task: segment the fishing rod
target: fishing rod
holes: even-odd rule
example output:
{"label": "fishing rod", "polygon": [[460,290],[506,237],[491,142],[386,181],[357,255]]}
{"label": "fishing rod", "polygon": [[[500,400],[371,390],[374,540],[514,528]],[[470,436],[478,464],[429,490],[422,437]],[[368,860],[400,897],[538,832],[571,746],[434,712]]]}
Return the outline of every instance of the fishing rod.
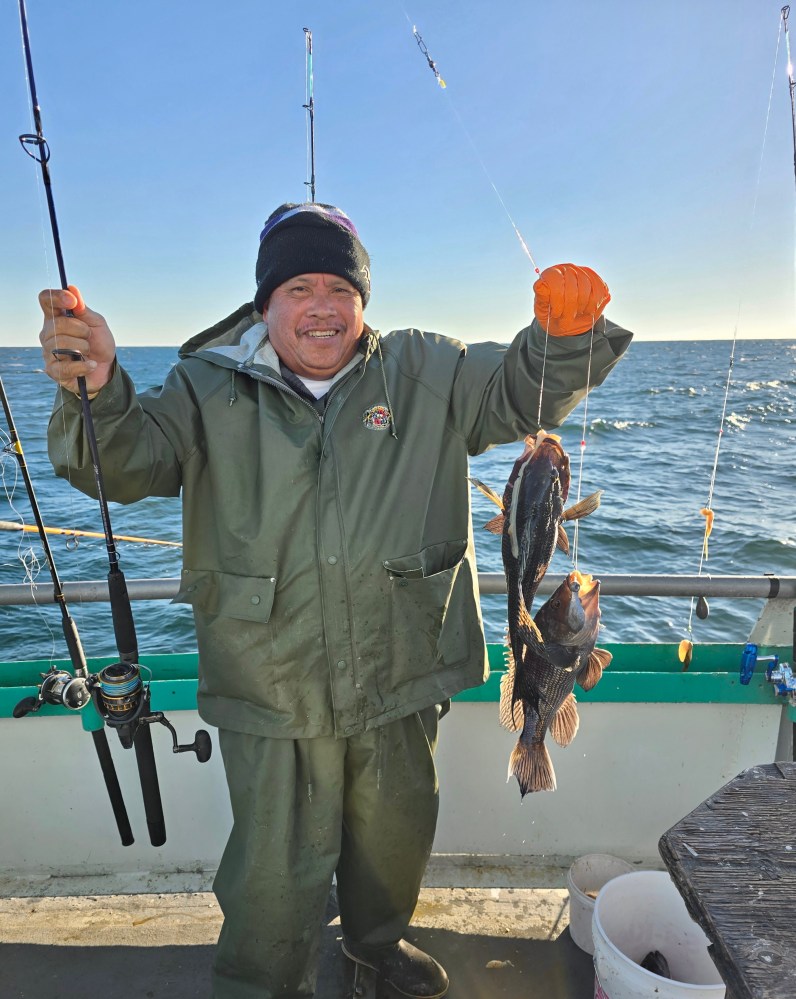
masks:
{"label": "fishing rod", "polygon": [[788,78],[789,84],[789,92],[791,108],[793,141],[794,151],[794,175],[796,180],[796,84],[793,73],[794,71],[791,56],[788,25],[788,21],[790,12],[790,6],[784,5],[781,10],[786,45]]}
{"label": "fishing rod", "polygon": [[[85,432],[91,457],[109,566],[107,579],[114,635],[120,661],[106,667],[86,681],[96,710],[107,724],[116,729],[122,746],[135,749],[136,758],[150,840],[153,846],[161,846],[167,839],[150,726],[157,722],[169,729],[173,740],[172,753],[194,752],[199,763],[208,760],[213,749],[207,731],[197,731],[193,744],[179,746],[175,730],[162,713],[151,711],[150,681],[142,681],[136,633],[126,581],[119,564],[105,491],[96,434],[85,377],[80,375],[77,379]],[[51,227],[61,286],[65,290],[68,286],[49,170],[50,149],[44,137],[33,69],[25,0],[18,0],[24,53],[34,121],[35,134],[24,134],[19,137],[23,150],[39,163],[46,194]],[[84,356],[77,350],[54,349],[53,356],[82,361]],[[46,702],[55,693],[41,684],[38,695]]]}
{"label": "fishing rod", "polygon": [[[104,534],[97,532],[44,526],[43,529],[46,534],[65,536],[73,542],[73,547],[77,547],[80,538],[104,538]],[[181,543],[141,537],[136,536],[114,535],[114,540],[173,547],[182,547]],[[0,520],[0,530],[36,533],[41,533],[38,527]]]}
{"label": "fishing rod", "polygon": [[[59,669],[53,664],[48,672],[44,674],[36,695],[23,699],[13,710],[14,718],[38,711],[44,703],[58,704],[71,710],[81,710],[91,701],[90,679],[84,652],[76,624],[69,612],[63,589],[44,527],[40,510],[22,446],[17,432],[5,387],[0,376],[0,399],[9,430],[10,442],[3,450],[16,458],[21,472],[54,587],[54,598],[61,612],[62,628],[74,674]],[[101,729],[92,731],[95,748],[123,846],[132,845],[134,839],[105,731]]]}
{"label": "fishing rod", "polygon": [[[700,577],[709,556],[709,539],[715,526],[715,512],[713,508],[713,500],[717,477],[719,459],[727,416],[728,399],[733,375],[742,302],[739,297],[737,315],[732,338],[718,431],[706,505],[699,510],[705,521],[697,573]],[[787,5],[781,8],[782,23],[778,37],[762,144],[750,230],[755,218],[767,135],[778,62],[780,37],[784,27],[788,62],[789,88],[791,105],[794,149],[794,170],[796,174],[796,83],[794,83],[787,23],[790,9]],[[710,609],[706,598],[703,593],[698,599],[692,596],[687,624],[685,629],[686,635],[679,644],[678,657],[685,671],[689,668],[693,654],[693,614],[703,621],[709,617]]]}
{"label": "fishing rod", "polygon": [[307,103],[302,106],[307,110],[308,130],[310,179],[304,185],[310,188],[310,201],[315,203],[315,142],[314,119],[314,85],[312,51],[312,30],[304,28],[306,47],[306,81]]}

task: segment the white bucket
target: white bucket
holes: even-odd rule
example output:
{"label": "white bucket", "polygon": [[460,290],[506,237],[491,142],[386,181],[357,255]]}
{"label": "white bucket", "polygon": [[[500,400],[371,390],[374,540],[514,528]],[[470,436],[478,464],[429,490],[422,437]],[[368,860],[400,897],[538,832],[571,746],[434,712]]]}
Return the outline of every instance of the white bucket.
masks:
{"label": "white bucket", "polygon": [[590,954],[595,953],[592,934],[592,922],[595,904],[595,898],[587,893],[592,892],[595,896],[608,881],[633,870],[632,865],[617,857],[604,854],[588,854],[575,861],[569,869],[567,878],[570,900],[570,935],[578,947]]}
{"label": "white bucket", "polygon": [[[725,988],[707,950],[709,941],[697,923],[692,920],[680,895],[666,872],[639,871],[621,876],[613,880],[600,891],[595,906],[593,925],[596,999],[724,999]],[[644,970],[639,964],[649,952],[658,950],[667,960],[673,979],[668,979]]]}

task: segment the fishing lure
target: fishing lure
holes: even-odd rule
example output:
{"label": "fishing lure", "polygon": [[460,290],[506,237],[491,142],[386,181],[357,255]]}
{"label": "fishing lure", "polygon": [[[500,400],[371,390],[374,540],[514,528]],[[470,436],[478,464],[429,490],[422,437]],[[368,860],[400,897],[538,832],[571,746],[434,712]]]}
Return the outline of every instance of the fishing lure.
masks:
{"label": "fishing lure", "polygon": [[442,89],[446,89],[446,84],[439,71],[436,66],[435,62],[431,59],[430,54],[417,28],[413,25],[413,34],[420,50],[426,59],[430,69],[431,69],[439,85]]}

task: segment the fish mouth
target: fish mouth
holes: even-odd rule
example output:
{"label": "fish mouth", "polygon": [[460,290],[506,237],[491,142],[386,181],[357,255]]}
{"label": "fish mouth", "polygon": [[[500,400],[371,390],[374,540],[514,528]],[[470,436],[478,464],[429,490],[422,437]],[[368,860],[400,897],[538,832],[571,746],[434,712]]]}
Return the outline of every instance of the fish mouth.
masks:
{"label": "fish mouth", "polygon": [[529,434],[524,438],[525,450],[520,460],[524,460],[541,448],[544,442],[548,441],[559,450],[564,451],[561,442],[561,436],[556,434],[552,434],[541,429],[535,434]]}
{"label": "fish mouth", "polygon": [[600,579],[595,579],[592,575],[582,573],[577,570],[575,570],[568,575],[568,583],[570,590],[577,593],[582,603],[593,599],[599,595]]}

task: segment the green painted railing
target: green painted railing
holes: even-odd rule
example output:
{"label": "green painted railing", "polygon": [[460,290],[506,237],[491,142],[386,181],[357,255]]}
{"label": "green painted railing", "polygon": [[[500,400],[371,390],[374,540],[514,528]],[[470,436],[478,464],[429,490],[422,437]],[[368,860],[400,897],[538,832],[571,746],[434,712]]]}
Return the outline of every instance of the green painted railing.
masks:
{"label": "green painted railing", "polygon": [[[742,645],[711,644],[695,646],[689,670],[684,671],[677,657],[677,644],[610,644],[605,646],[613,655],[613,661],[597,686],[587,693],[576,688],[578,702],[676,703],[777,705],[782,703],[765,677],[764,668],[759,666],[750,684],[743,686],[738,678]],[[193,710],[196,705],[197,675],[197,653],[143,656],[141,662],[152,671],[152,706],[156,711]],[[58,667],[71,668],[68,660],[38,660],[0,664],[0,717],[11,717],[14,706],[25,697],[35,694],[37,678],[54,662]],[[498,701],[501,676],[504,670],[503,645],[489,645],[489,656],[492,672],[486,684],[457,695],[456,702]],[[788,647],[760,646],[760,656],[778,654],[782,661],[791,661],[793,651]],[[95,712],[89,709],[81,713],[85,729],[92,729],[102,724]],[[111,657],[88,660],[89,668],[93,673],[116,660]],[[45,705],[33,718],[73,713]],[[796,711],[791,708],[791,714],[796,721]]]}

